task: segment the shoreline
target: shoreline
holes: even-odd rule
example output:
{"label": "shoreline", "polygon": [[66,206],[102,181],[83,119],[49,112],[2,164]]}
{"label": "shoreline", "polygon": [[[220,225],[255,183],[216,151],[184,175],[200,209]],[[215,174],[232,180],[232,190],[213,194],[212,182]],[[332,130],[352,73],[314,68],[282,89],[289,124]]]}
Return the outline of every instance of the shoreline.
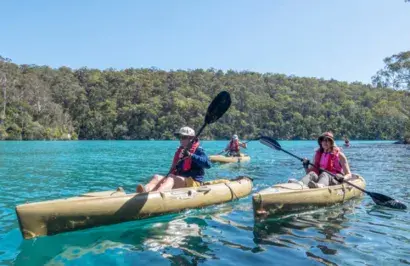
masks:
{"label": "shoreline", "polygon": [[[54,140],[38,139],[36,140],[0,140],[0,142],[38,142],[42,141],[65,142],[71,142],[94,141],[125,141],[123,142],[130,141],[178,141],[178,139],[132,139],[128,140],[118,139],[92,139],[70,140]],[[394,144],[410,144],[410,143],[404,143],[406,142],[402,140],[392,139],[393,140],[387,139],[386,140],[380,139],[358,139],[356,140],[350,140],[350,142],[363,141],[385,141],[394,142]],[[277,141],[292,141],[296,142],[313,141],[317,141],[317,139],[304,139],[306,140],[279,139],[278,137]],[[208,141],[230,141],[230,139],[201,139],[200,138],[201,142]],[[344,142],[344,140],[342,139],[335,139],[335,142]],[[251,141],[253,140],[245,139],[241,139],[241,141]],[[259,140],[254,140],[255,142]]]}

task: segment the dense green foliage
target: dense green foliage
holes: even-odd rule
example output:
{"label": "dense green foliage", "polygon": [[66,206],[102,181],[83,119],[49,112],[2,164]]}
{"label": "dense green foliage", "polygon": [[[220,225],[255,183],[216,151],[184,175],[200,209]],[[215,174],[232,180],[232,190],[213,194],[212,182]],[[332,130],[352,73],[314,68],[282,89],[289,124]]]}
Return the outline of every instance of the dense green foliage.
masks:
{"label": "dense green foliage", "polygon": [[[384,59],[385,67],[378,71],[376,75],[372,77],[373,84],[379,88],[393,88],[399,90],[410,90],[410,51],[405,51],[393,55]],[[410,119],[407,119],[405,132],[404,138],[404,142],[410,144]],[[402,111],[409,117],[410,117],[410,112]]]}
{"label": "dense green foliage", "polygon": [[376,75],[372,77],[373,84],[378,87],[390,87],[395,89],[410,90],[410,51],[406,51],[400,53],[384,59],[385,66],[384,69],[378,71]]}
{"label": "dense green foliage", "polygon": [[70,133],[72,138],[87,139],[173,139],[173,132],[181,126],[186,125],[197,128],[203,123],[203,117],[210,102],[215,95],[222,90],[230,91],[234,104],[223,117],[204,131],[203,138],[227,138],[235,132],[242,138],[252,138],[260,133],[283,139],[310,139],[327,130],[333,130],[338,138],[346,134],[352,139],[397,139],[404,135],[405,127],[409,124],[410,106],[409,92],[395,90],[358,83],[351,83],[311,78],[303,78],[278,74],[263,74],[251,72],[219,71],[214,69],[185,71],[181,70],[168,72],[156,69],[129,69],[118,71],[111,69],[103,70],[82,68],[77,70],[64,67],[55,70],[45,66],[17,65],[3,58],[0,62],[0,138],[5,139],[66,139]]}

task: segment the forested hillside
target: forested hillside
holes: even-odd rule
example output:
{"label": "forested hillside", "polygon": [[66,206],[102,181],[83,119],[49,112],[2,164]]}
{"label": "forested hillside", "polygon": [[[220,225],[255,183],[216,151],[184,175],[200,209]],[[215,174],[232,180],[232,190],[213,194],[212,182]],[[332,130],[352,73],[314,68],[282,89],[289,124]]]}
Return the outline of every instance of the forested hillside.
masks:
{"label": "forested hillside", "polygon": [[173,139],[173,132],[185,124],[197,129],[202,123],[204,114],[208,105],[214,96],[223,89],[231,93],[233,104],[231,108],[221,120],[206,129],[203,138],[226,138],[236,132],[242,138],[251,138],[261,133],[282,139],[312,139],[322,132],[328,130],[334,131],[337,137],[346,135],[353,139],[397,139],[402,137],[409,126],[410,104],[409,92],[389,89],[381,85],[377,87],[360,83],[351,83],[313,78],[306,78],[277,74],[229,71],[225,72],[213,69],[204,70],[200,69],[187,71],[181,70],[168,72],[157,69],[130,69],[122,70],[72,69],[65,67],[54,69],[44,66],[15,64],[2,57],[0,63],[0,138],[20,140],[45,139]]}

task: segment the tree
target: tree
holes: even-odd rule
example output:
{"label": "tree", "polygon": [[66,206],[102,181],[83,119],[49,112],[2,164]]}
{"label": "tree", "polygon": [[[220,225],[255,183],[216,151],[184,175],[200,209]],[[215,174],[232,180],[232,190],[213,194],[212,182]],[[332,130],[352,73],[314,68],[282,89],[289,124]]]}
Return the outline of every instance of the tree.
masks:
{"label": "tree", "polygon": [[2,112],[0,116],[0,124],[3,124],[6,117],[6,113],[7,95],[7,81],[6,68],[5,66],[7,62],[10,62],[10,59],[5,58],[1,56],[0,57],[0,87],[2,88],[3,94],[3,107]]}
{"label": "tree", "polygon": [[372,77],[372,81],[374,86],[379,87],[389,87],[400,90],[410,90],[410,51],[406,51],[391,56],[384,59],[385,66],[383,69],[378,71],[376,75]]}
{"label": "tree", "polygon": [[2,87],[3,93],[3,107],[2,112],[0,116],[0,124],[3,124],[6,117],[6,113],[7,95],[7,86],[6,88],[7,82],[7,78],[5,74],[0,72],[0,87]]}

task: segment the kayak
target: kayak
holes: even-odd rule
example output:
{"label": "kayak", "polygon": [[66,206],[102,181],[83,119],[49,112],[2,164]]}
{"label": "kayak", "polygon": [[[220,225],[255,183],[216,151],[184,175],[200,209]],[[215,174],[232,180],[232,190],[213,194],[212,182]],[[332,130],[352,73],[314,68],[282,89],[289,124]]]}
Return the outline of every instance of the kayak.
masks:
{"label": "kayak", "polygon": [[[315,207],[325,206],[337,203],[341,203],[353,198],[359,197],[364,193],[359,190],[345,183],[337,185],[320,188],[311,189],[296,183],[285,183],[281,184],[278,184],[253,194],[252,198],[255,217],[260,217],[262,218],[267,216],[309,209]],[[359,187],[364,189],[366,185],[364,178],[356,174],[355,173],[349,181]]]}
{"label": "kayak", "polygon": [[52,235],[65,232],[141,219],[184,210],[184,209],[197,208],[227,202],[250,195],[252,188],[252,181],[249,177],[240,176],[235,179],[229,180],[224,179],[207,182],[202,186],[177,189],[161,192],[138,193],[126,194],[122,188],[118,188],[117,190],[88,193],[78,196],[70,198],[53,200],[19,205],[16,208],[20,229],[24,238],[27,239],[45,235]]}
{"label": "kayak", "polygon": [[249,156],[245,154],[241,154],[241,156],[231,156],[217,155],[213,155],[209,156],[209,158],[211,162],[226,163],[237,163],[250,161],[250,156]]}

